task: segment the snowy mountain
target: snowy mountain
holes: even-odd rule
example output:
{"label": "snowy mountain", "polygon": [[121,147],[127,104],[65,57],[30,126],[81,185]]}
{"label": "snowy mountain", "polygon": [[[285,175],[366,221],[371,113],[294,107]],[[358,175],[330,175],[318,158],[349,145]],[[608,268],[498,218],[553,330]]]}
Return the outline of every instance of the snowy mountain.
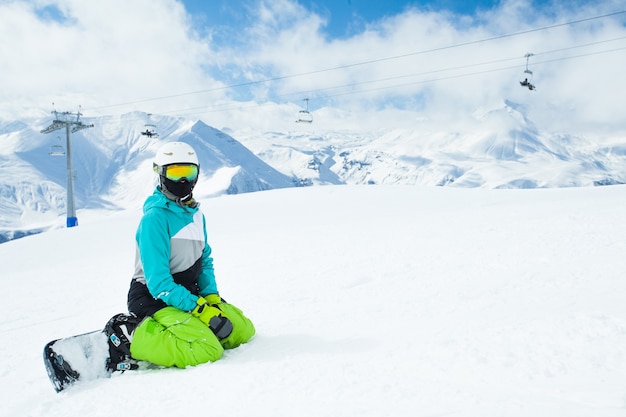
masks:
{"label": "snowy mountain", "polygon": [[[626,144],[622,138],[607,140],[590,139],[569,134],[544,132],[525,116],[525,108],[509,100],[494,108],[477,110],[467,121],[447,129],[435,128],[426,121],[415,121],[415,128],[380,131],[343,131],[318,128],[316,123],[295,125],[293,131],[275,131],[261,132],[218,130],[201,121],[135,112],[121,115],[82,119],[95,127],[72,134],[72,155],[75,179],[76,207],[80,210],[137,208],[155,184],[150,160],[163,141],[183,140],[197,148],[202,166],[201,179],[196,190],[197,198],[296,186],[338,184],[393,184],[496,188],[532,188],[606,185],[626,183]],[[65,145],[64,130],[45,135],[39,132],[52,121],[48,118],[31,122],[16,121],[0,124],[0,241],[64,225],[66,177],[65,157],[50,157]],[[158,137],[143,135],[146,125],[155,127]]]}
{"label": "snowy mountain", "polygon": [[[177,140],[190,143],[197,150],[201,165],[201,178],[196,191],[196,197],[241,193],[294,186],[294,181],[266,164],[233,138],[199,121],[134,112],[125,115],[83,119],[84,124],[94,124],[93,128],[85,129],[71,135],[71,146],[75,186],[76,207],[85,210],[135,208],[141,205],[143,198],[154,188],[154,175],[152,171],[152,157],[163,142]],[[2,212],[0,227],[3,237],[0,241],[26,234],[35,233],[52,225],[62,224],[59,217],[64,214],[66,202],[66,159],[64,153],[59,158],[52,155],[65,151],[65,129],[46,135],[39,131],[50,124],[50,120],[43,120],[30,125],[18,122],[2,126],[0,161],[2,180],[0,184],[0,205]],[[158,136],[150,136],[140,133],[148,129],[144,125],[154,126]]]}
{"label": "snowy mountain", "polygon": [[542,132],[526,117],[523,107],[506,100],[498,108],[477,110],[469,120],[444,130],[433,128],[426,122],[416,124],[415,129],[400,129],[383,132],[361,132],[355,135],[332,132],[325,134],[315,134],[313,126],[310,132],[285,133],[267,132],[262,139],[254,135],[239,134],[238,138],[264,160],[284,173],[303,178],[310,178],[312,183],[329,184],[402,184],[493,188],[533,188],[606,185],[626,183],[626,140],[621,137],[610,143],[569,134]]}

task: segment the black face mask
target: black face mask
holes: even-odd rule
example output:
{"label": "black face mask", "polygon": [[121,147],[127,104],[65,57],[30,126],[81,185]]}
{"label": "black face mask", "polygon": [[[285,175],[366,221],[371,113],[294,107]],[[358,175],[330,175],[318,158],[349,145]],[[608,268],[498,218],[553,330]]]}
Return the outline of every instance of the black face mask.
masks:
{"label": "black face mask", "polygon": [[190,182],[183,178],[183,179],[177,182],[171,180],[161,175],[161,185],[165,190],[183,201],[189,200],[192,196],[192,192],[197,180]]}

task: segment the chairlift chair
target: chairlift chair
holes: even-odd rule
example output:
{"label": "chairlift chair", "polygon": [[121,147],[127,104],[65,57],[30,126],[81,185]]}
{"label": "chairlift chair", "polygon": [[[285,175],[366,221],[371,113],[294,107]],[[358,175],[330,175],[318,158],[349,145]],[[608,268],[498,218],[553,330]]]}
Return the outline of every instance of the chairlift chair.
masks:
{"label": "chairlift chair", "polygon": [[150,137],[158,137],[159,135],[155,131],[156,126],[153,124],[145,124],[146,130],[141,132],[141,134]]}
{"label": "chairlift chair", "polygon": [[65,156],[65,152],[63,146],[59,145],[52,145],[49,154],[51,156]]}
{"label": "chairlift chair", "polygon": [[298,113],[298,118],[295,123],[312,123],[313,119],[313,118],[312,114],[308,111],[308,98],[306,98],[302,100],[306,102],[306,107],[304,110],[300,110]]}
{"label": "chairlift chair", "polygon": [[523,80],[520,80],[520,85],[523,87],[527,88],[532,91],[536,89],[535,85],[532,82],[533,76],[533,72],[528,68],[528,64],[529,58],[534,55],[531,53],[527,53],[526,55],[525,53],[526,61],[526,68],[523,73]]}

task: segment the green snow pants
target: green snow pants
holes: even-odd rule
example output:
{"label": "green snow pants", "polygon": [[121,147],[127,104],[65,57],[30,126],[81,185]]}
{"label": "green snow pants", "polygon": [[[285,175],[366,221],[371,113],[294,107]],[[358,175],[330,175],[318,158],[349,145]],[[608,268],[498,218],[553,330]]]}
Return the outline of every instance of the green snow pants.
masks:
{"label": "green snow pants", "polygon": [[233,331],[227,338],[220,340],[214,335],[207,325],[189,313],[169,306],[158,311],[151,317],[147,317],[137,328],[134,333],[130,349],[131,355],[134,359],[147,361],[162,366],[183,368],[217,360],[222,356],[224,349],[231,349],[249,341],[255,335],[255,328],[251,321],[236,307],[227,303],[220,303],[221,313],[233,323]]}

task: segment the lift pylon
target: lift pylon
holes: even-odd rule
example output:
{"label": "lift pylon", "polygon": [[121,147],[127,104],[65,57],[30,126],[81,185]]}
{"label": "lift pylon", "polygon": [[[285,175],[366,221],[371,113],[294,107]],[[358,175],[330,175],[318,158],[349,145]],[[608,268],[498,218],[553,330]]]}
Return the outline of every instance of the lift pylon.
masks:
{"label": "lift pylon", "polygon": [[71,152],[70,139],[70,134],[84,129],[93,127],[93,124],[88,125],[79,120],[83,113],[59,112],[55,110],[51,112],[56,116],[51,125],[41,131],[41,133],[47,134],[63,128],[66,130],[66,153],[65,153],[67,165],[67,220],[66,224],[68,228],[73,227],[78,225],[74,201],[74,187]]}

